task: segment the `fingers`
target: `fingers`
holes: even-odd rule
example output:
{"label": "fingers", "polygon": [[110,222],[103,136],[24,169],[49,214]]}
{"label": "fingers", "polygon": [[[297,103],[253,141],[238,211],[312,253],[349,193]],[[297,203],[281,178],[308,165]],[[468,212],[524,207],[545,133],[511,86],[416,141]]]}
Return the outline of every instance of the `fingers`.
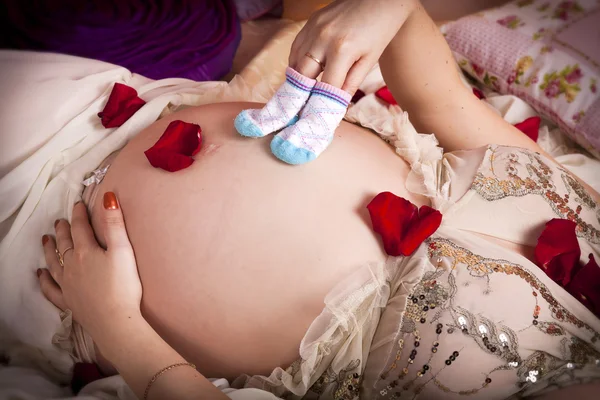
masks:
{"label": "fingers", "polygon": [[[71,234],[71,227],[69,223],[65,220],[58,220],[55,224],[56,236],[56,248],[60,254],[60,256],[57,253],[57,259],[60,257],[63,257],[63,264],[65,259],[71,256],[74,250],[74,246],[73,241]],[[62,275],[57,282],[60,286],[62,279]],[[63,266],[60,266],[60,260],[59,265],[61,268],[61,275],[64,269]]]}
{"label": "fingers", "polygon": [[353,95],[357,91],[359,87],[363,82],[373,66],[376,62],[365,58],[360,58],[350,69],[341,88],[345,91]]}
{"label": "fingers", "polygon": [[113,192],[104,192],[103,202],[104,212],[101,218],[104,230],[107,249],[109,252],[112,248],[127,247],[131,247],[125,226],[123,217],[117,198]]}
{"label": "fingers", "polygon": [[[301,74],[312,79],[316,79],[322,71],[322,66],[315,60],[306,55],[307,51],[303,46],[298,52],[296,66],[294,69]],[[325,64],[324,51],[318,48],[311,48],[309,54],[318,59],[321,63]]]}
{"label": "fingers", "polygon": [[[305,76],[312,79],[316,79],[319,75],[321,73],[322,69],[321,65],[314,60],[305,55],[300,58],[297,64],[296,71]],[[322,61],[319,57],[318,59]]]}
{"label": "fingers", "polygon": [[54,239],[48,235],[44,235],[42,238],[42,242],[43,246],[45,259],[49,272],[54,280],[55,281],[60,284],[62,279],[63,267],[59,264],[58,257],[56,253],[56,244]]}
{"label": "fingers", "polygon": [[93,230],[90,224],[86,206],[81,202],[74,205],[71,226],[72,237],[75,248],[79,251],[97,247],[99,246],[95,238]]}
{"label": "fingers", "polygon": [[53,278],[50,273],[47,269],[39,269],[38,272],[38,278],[40,282],[40,287],[42,292],[45,297],[57,307],[63,311],[67,308],[63,298],[62,292],[60,288]]}
{"label": "fingers", "polygon": [[291,47],[289,59],[289,66],[296,70],[297,70],[297,64],[300,58],[300,49],[305,40],[306,34],[306,24],[296,37]]}
{"label": "fingers", "polygon": [[[308,22],[298,34],[292,44],[289,60],[289,65],[298,72],[307,77],[315,79],[319,76],[323,69],[321,65],[310,57],[306,56],[307,51],[308,52],[324,64],[325,62],[325,48],[315,45],[314,41],[310,40],[306,41],[309,36],[310,25]],[[318,41],[315,43],[325,43],[322,41]]]}
{"label": "fingers", "polygon": [[345,80],[347,75],[355,60],[344,55],[335,50],[335,53],[327,57],[328,62],[324,70],[321,81],[329,84],[337,88],[341,88]]}

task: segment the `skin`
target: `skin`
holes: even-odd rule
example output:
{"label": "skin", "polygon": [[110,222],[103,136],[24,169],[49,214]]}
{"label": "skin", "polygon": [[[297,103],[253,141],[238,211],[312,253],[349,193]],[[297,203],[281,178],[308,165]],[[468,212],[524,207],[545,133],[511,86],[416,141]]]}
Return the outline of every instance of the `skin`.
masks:
{"label": "skin", "polygon": [[[122,202],[130,239],[135,250],[144,292],[141,311],[153,327],[185,357],[196,364],[201,372],[210,376],[234,377],[243,372],[269,374],[275,366],[291,364],[298,356],[298,345],[310,324],[322,310],[324,297],[338,281],[365,264],[385,260],[385,254],[371,229],[366,205],[378,192],[390,190],[420,205],[426,201],[409,193],[402,185],[409,168],[383,141],[362,129],[346,123],[336,132],[336,139],[323,158],[302,168],[294,168],[279,162],[269,151],[270,138],[251,140],[240,137],[230,123],[242,109],[261,106],[256,104],[233,103],[204,106],[186,110],[169,117],[202,125],[205,141],[203,149],[190,168],[174,174],[152,168],[143,154],[161,135],[169,121],[161,120],[140,134],[119,154],[99,188],[99,193],[114,191]],[[102,203],[93,204],[92,220],[95,227]]]}
{"label": "skin", "polygon": [[[83,273],[105,253],[98,251],[81,251],[81,244],[65,255],[65,270],[78,269],[79,274],[60,274],[52,239],[44,243],[51,273],[41,273],[42,290],[56,305],[73,309],[75,317],[93,337],[99,349],[141,397],[145,383],[158,369],[184,359],[196,363],[202,375],[233,377],[241,373],[269,373],[276,365],[285,367],[297,358],[298,345],[309,325],[322,309],[324,295],[341,279],[367,262],[384,260],[384,254],[365,213],[365,206],[376,193],[389,190],[421,206],[426,200],[408,194],[403,185],[409,167],[390,148],[369,131],[342,123],[331,146],[318,160],[298,168],[279,163],[268,151],[269,139],[249,140],[241,138],[232,129],[233,117],[248,104],[226,104],[185,110],[155,123],[128,144],[115,161],[98,190],[116,192],[128,229],[99,202],[93,206],[92,221],[97,240],[111,252],[110,229],[121,234],[111,248],[129,249],[103,261],[111,267],[99,267],[100,274]],[[488,109],[462,86],[451,54],[438,29],[416,1],[404,1],[406,20],[379,60],[386,82],[400,105],[410,113],[412,122],[419,132],[433,132],[447,151],[476,148],[491,143],[513,145],[541,152],[540,147]],[[151,168],[142,152],[153,145],[172,118],[201,124],[205,135],[204,149],[190,168],[173,174]],[[204,392],[220,398],[203,376],[190,369],[178,368],[157,382],[149,398],[191,398]],[[140,283],[133,271],[139,271],[143,292],[142,298],[130,297],[112,314],[105,308]],[[57,225],[58,249],[69,247],[70,227],[65,220]],[[86,226],[87,219],[83,216],[72,223]],[[128,252],[135,252],[136,260],[127,259]],[[90,239],[88,246],[99,246]]]}

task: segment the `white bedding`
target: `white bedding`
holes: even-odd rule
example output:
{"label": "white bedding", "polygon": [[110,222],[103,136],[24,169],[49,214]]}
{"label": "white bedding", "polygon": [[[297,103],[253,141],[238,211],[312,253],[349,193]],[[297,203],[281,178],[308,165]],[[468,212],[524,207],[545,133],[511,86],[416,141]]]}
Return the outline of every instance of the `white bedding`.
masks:
{"label": "white bedding", "polygon": [[[59,384],[68,383],[72,360],[52,345],[52,338],[60,324],[57,310],[42,297],[34,271],[43,264],[41,234],[52,232],[53,220],[70,216],[71,206],[80,196],[84,175],[93,169],[109,154],[154,121],[177,107],[228,101],[266,101],[280,82],[271,76],[249,86],[241,77],[234,78],[231,83],[217,82],[200,83],[182,79],[152,81],[111,64],[68,56],[27,52],[0,51],[0,85],[3,89],[4,101],[0,114],[0,351],[11,358],[10,367],[0,366],[0,399],[70,398],[70,391]],[[600,162],[580,153],[559,131],[545,125],[540,131],[540,144],[560,162],[596,189],[600,189]],[[383,137],[393,137],[394,122],[400,114],[397,109],[389,108],[375,98],[373,92],[384,84],[378,70],[374,70],[362,87],[369,95],[349,110],[347,118],[375,130]],[[102,109],[115,81],[135,87],[147,104],[119,129],[104,129],[96,115]],[[88,399],[128,399],[134,397],[121,378],[117,376],[97,381],[87,386],[77,398]],[[490,96],[488,102],[511,123],[519,122],[535,113],[528,105],[512,96]],[[275,397],[267,393],[248,389],[234,392],[223,379],[214,383],[234,399],[271,399]],[[436,142],[431,135],[417,135],[413,143]],[[414,147],[415,157],[419,157],[419,149]],[[24,344],[16,344],[15,337]]]}

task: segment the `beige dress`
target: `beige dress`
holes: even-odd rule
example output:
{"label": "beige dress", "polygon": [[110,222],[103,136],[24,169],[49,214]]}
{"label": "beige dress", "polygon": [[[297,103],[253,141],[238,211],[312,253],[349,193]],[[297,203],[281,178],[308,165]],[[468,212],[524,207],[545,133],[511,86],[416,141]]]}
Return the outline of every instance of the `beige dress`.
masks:
{"label": "beige dress", "polygon": [[512,147],[490,146],[480,149],[447,154],[428,164],[412,163],[422,179],[421,192],[429,195],[434,206],[443,212],[442,226],[411,257],[390,257],[387,263],[364,266],[338,285],[325,299],[326,307],[309,329],[301,345],[299,360],[287,369],[277,369],[268,377],[240,377],[234,384],[240,387],[260,387],[284,398],[330,399],[450,399],[465,397],[488,400],[527,396],[577,383],[600,379],[600,320],[527,258],[485,239],[484,235],[534,247],[545,223],[555,217],[575,220],[583,261],[587,261],[590,253],[600,260],[600,208],[582,186],[564,169],[534,152]]}

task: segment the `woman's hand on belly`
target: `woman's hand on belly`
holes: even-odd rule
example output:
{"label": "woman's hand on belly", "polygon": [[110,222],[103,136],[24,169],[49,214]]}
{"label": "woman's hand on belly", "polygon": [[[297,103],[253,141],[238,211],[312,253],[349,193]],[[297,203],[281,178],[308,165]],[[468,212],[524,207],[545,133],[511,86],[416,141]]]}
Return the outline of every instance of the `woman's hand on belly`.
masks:
{"label": "woman's hand on belly", "polygon": [[[56,240],[45,234],[42,239],[48,269],[38,271],[42,292],[54,304],[63,310],[71,310],[73,317],[92,337],[107,360],[111,362],[139,398],[168,398],[187,399],[198,398],[199,394],[212,399],[227,399],[225,395],[195,370],[195,366],[188,363],[156,333],[142,317],[140,309],[142,290],[133,249],[129,241],[119,204],[113,192],[105,192],[103,202],[104,213],[99,217],[107,249],[101,248],[95,239],[85,206],[81,202],[74,206],[72,225],[62,219],[55,224]],[[177,366],[174,370],[168,369],[168,376],[162,377],[161,371],[170,366]]]}
{"label": "woman's hand on belly", "polygon": [[45,256],[49,269],[38,271],[42,290],[48,299],[61,308],[71,310],[73,316],[93,338],[102,337],[115,318],[129,318],[140,313],[142,290],[133,250],[129,241],[120,209],[114,193],[108,191],[104,196],[104,212],[101,228],[107,244],[107,251],[100,247],[95,238],[94,233],[88,221],[88,216],[85,205],[78,203],[74,207],[71,227],[66,220],[60,220],[55,224],[56,241],[45,234],[43,238]]}

